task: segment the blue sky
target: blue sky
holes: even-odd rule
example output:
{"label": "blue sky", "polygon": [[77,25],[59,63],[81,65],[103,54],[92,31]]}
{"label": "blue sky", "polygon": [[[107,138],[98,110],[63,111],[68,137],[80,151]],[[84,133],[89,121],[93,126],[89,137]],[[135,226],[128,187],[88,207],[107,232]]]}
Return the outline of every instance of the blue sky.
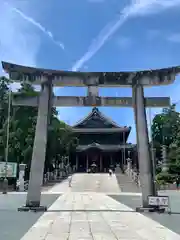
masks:
{"label": "blue sky", "polygon": [[[180,0],[76,0],[48,0],[44,1],[36,0],[10,0],[8,1],[0,0],[0,60],[10,61],[19,64],[46,68],[66,70],[95,71],[129,71],[167,67],[169,66],[180,65]],[[136,142],[134,125],[133,110],[130,108],[100,108],[101,111],[122,126],[132,126],[133,128],[128,142]],[[173,103],[180,100],[180,77],[177,77],[175,83],[170,86],[149,88],[145,89],[145,96],[170,96]],[[88,114],[91,108],[59,108],[59,118],[70,124],[74,124]],[[131,96],[131,89],[120,88],[116,89],[111,89],[105,88],[100,90],[100,95],[107,96]],[[55,90],[57,95],[86,95],[86,89],[76,88],[60,88]],[[150,112],[152,117],[162,109],[154,109]],[[1,68],[0,74],[4,74]],[[180,110],[180,103],[177,108]]]}

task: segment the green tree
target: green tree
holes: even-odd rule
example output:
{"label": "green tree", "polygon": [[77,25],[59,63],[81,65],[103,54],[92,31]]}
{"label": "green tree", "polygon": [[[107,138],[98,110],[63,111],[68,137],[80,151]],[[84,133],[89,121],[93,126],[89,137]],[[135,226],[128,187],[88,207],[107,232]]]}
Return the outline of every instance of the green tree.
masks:
{"label": "green tree", "polygon": [[177,106],[173,105],[168,108],[163,109],[162,113],[155,116],[153,120],[152,129],[152,134],[154,145],[155,146],[157,155],[156,155],[159,160],[163,160],[161,158],[161,147],[162,145],[166,145],[168,156],[167,154],[168,159],[169,173],[171,174],[175,174],[180,173],[180,116],[179,112],[177,112],[175,108]]}
{"label": "green tree", "polygon": [[161,114],[158,114],[154,117],[153,122],[151,127],[152,133],[152,137],[154,146],[156,149],[156,153],[158,158],[160,159],[161,157],[161,147],[162,145],[166,145],[168,150],[169,148],[169,146],[175,141],[180,122],[180,116],[178,112],[176,112],[175,107],[175,105],[173,105],[168,108],[164,108]]}
{"label": "green tree", "polygon": [[[8,160],[27,164],[29,170],[31,161],[35,132],[37,117],[37,107],[17,106],[13,106],[11,102],[10,128],[9,141],[9,156]],[[71,128],[66,124],[58,119],[58,114],[55,108],[52,108],[50,119],[51,119],[50,124],[48,128],[48,137],[46,157],[46,165],[47,167],[51,165],[53,159],[57,160],[61,156],[67,156],[72,151],[76,148],[78,142],[76,138],[72,135]],[[7,129],[8,97],[9,87],[8,87],[11,82],[9,79],[3,77],[0,80],[0,97],[1,101],[0,116],[0,152],[1,160],[3,160],[6,146],[7,133]],[[25,83],[21,83],[21,86],[17,93],[13,94],[13,98],[26,98],[34,96],[38,96],[39,93],[35,91],[34,87],[30,84]]]}
{"label": "green tree", "polygon": [[169,147],[169,152],[168,156],[169,164],[169,173],[174,174],[180,174],[180,125],[179,128],[177,132],[176,137],[174,141]]}
{"label": "green tree", "polygon": [[7,124],[8,111],[8,107],[9,89],[9,85],[11,82],[8,78],[4,77],[0,77],[0,158],[1,158],[0,160],[4,160],[4,156],[5,152],[4,143],[6,142],[6,138],[4,134],[6,132],[7,128],[5,128]]}
{"label": "green tree", "polygon": [[[10,161],[14,161],[20,163],[28,163],[27,155],[23,153],[25,152],[28,147],[28,150],[33,143],[36,122],[37,114],[37,109],[33,107],[14,106],[11,104],[10,124],[9,143],[9,149],[8,160]],[[3,150],[6,148],[7,130],[7,116],[6,114],[6,118],[0,132],[1,140],[1,147]],[[28,84],[21,84],[21,88],[18,91],[18,95],[22,95],[26,92],[30,93],[34,91],[33,87],[32,87]],[[30,161],[31,156],[28,160]]]}
{"label": "green tree", "polygon": [[46,158],[46,169],[50,167],[53,159],[57,161],[60,161],[62,157],[68,156],[70,155],[72,151],[74,151],[78,143],[78,142],[77,138],[72,135],[72,132],[70,127],[66,124],[58,119],[57,115],[56,114],[52,116],[51,123],[51,127],[49,128],[48,135],[47,149]]}
{"label": "green tree", "polygon": [[161,114],[158,114],[154,117],[151,129],[152,131],[152,137],[154,142],[159,144],[168,146],[173,142],[176,137],[177,132],[180,122],[180,116],[178,112],[176,112],[175,107],[175,105],[173,105],[169,108],[164,108]]}
{"label": "green tree", "polygon": [[8,107],[8,99],[9,85],[11,82],[10,80],[5,77],[0,77],[0,128],[1,130],[5,121],[6,121],[8,112],[7,113]]}

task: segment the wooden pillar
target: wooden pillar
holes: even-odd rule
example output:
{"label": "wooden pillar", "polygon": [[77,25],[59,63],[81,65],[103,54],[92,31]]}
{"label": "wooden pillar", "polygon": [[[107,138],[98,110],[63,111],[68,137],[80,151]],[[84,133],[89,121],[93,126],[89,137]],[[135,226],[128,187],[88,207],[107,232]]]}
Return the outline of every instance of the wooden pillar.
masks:
{"label": "wooden pillar", "polygon": [[100,154],[100,172],[102,172],[102,165],[103,167],[102,162],[102,154]]}
{"label": "wooden pillar", "polygon": [[123,152],[124,156],[123,157],[123,165],[127,165],[126,158],[126,152],[125,139],[125,132],[123,132],[123,148],[124,146]]}
{"label": "wooden pillar", "polygon": [[124,158],[123,150],[121,148],[121,164],[124,168],[124,162],[123,158]]}
{"label": "wooden pillar", "polygon": [[110,165],[112,165],[113,164],[112,153],[110,156]]}
{"label": "wooden pillar", "polygon": [[76,172],[78,169],[79,161],[77,153],[76,154]]}
{"label": "wooden pillar", "polygon": [[86,155],[86,170],[89,169],[89,162],[88,155]]}

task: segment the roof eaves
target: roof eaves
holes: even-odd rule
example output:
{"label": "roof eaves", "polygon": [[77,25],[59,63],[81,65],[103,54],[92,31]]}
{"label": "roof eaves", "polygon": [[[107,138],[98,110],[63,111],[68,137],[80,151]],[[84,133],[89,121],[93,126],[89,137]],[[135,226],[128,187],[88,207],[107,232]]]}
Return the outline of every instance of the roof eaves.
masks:
{"label": "roof eaves", "polygon": [[92,116],[93,112],[90,112],[89,114],[82,119],[77,122],[77,123],[72,126],[74,128],[81,124],[85,121],[86,121]]}

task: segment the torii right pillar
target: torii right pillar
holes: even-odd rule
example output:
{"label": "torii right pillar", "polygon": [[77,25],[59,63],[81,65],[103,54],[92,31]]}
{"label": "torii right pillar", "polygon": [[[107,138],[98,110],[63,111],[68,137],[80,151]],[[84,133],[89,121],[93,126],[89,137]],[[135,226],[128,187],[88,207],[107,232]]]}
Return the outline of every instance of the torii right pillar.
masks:
{"label": "torii right pillar", "polygon": [[142,85],[137,83],[133,87],[133,99],[134,105],[135,123],[136,127],[137,143],[138,150],[139,170],[139,174],[142,192],[142,207],[145,208],[149,206],[148,203],[148,196],[153,195],[155,194],[155,190],[154,185],[152,167],[152,162],[151,158],[149,145],[148,130],[146,115],[145,103],[144,94],[144,90]]}

